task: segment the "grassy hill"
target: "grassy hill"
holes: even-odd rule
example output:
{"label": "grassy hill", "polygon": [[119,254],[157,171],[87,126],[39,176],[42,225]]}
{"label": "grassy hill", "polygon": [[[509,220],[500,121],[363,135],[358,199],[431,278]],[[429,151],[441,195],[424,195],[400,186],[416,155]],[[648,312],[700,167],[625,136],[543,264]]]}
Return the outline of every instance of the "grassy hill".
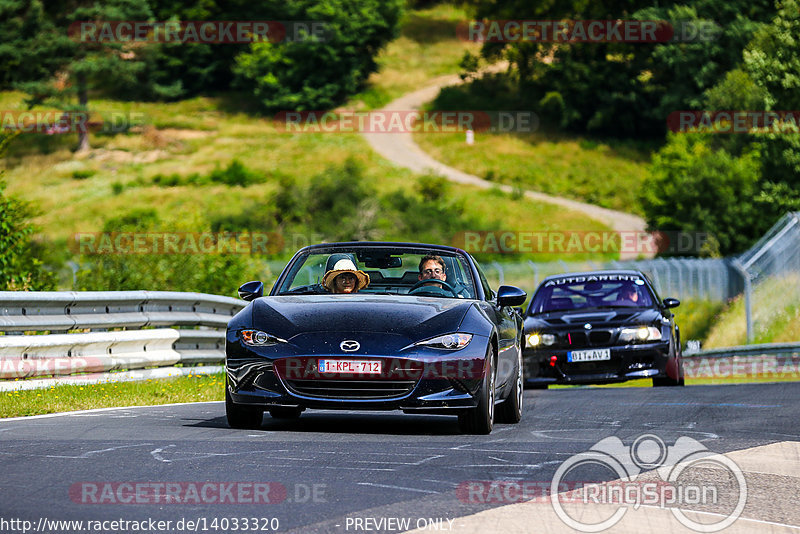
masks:
{"label": "grassy hill", "polygon": [[[39,211],[34,221],[43,236],[60,250],[76,232],[99,232],[111,221],[150,209],[163,227],[187,230],[213,219],[235,220],[243,215],[278,211],[275,196],[288,183],[297,190],[299,199],[316,176],[351,160],[363,169],[363,179],[378,197],[385,199],[398,192],[417,199],[426,179],[392,165],[374,154],[359,134],[286,134],[268,118],[252,113],[236,94],[227,94],[172,103],[124,102],[95,98],[89,103],[94,116],[135,115],[137,126],[122,134],[92,134],[92,151],[80,157],[72,152],[77,135],[24,134],[14,141],[4,162],[7,191],[29,201]],[[476,165],[472,170],[486,176],[494,163],[480,166],[468,154],[499,164],[498,157],[514,168],[508,175],[536,174],[541,167],[562,178],[563,190],[549,191],[606,203],[572,186],[578,182],[618,188],[625,195],[642,176],[645,157],[641,152],[612,149],[567,139],[534,143],[512,138],[478,136],[478,143],[465,152],[459,135],[435,134],[417,140],[437,157],[458,167]],[[468,18],[464,12],[448,4],[407,12],[400,35],[377,58],[382,70],[370,78],[368,87],[343,107],[350,109],[374,108],[441,75],[456,73],[464,51],[477,52],[477,45],[456,38],[456,23]],[[603,224],[572,211],[493,190],[452,185],[444,190],[443,201],[457,210],[456,230],[537,231],[608,231]],[[398,206],[395,214],[377,213],[379,224],[369,237],[375,239],[422,240],[421,232],[405,230],[391,221],[406,215]],[[233,185],[204,179],[237,161],[259,179],[245,185]],[[608,253],[588,257],[584,254],[507,255],[491,258],[506,261],[529,259],[536,261],[610,259],[615,255]],[[22,93],[0,92],[0,110],[24,110]],[[446,210],[427,221],[434,231],[448,214]],[[330,237],[301,227],[307,241]],[[438,242],[452,243],[451,234],[438,232]],[[287,230],[283,226],[263,230]]]}
{"label": "grassy hill", "polygon": [[[753,302],[752,306],[754,330],[753,343],[764,343],[796,342],[800,337],[800,278],[792,277],[771,279],[756,287],[753,294]],[[740,295],[718,315],[702,348],[719,348],[746,344],[746,321],[744,295]]]}

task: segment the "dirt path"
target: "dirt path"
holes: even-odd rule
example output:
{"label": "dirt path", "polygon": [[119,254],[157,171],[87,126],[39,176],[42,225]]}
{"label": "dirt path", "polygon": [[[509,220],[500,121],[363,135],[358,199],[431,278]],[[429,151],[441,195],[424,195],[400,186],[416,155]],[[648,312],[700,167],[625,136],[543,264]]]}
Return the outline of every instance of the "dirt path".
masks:
{"label": "dirt path", "polygon": [[[432,172],[442,176],[453,182],[473,185],[483,188],[498,187],[506,192],[512,192],[512,186],[494,183],[446,165],[434,159],[417,145],[410,133],[362,133],[374,150],[389,161],[418,173]],[[525,196],[532,200],[554,204],[582,213],[607,225],[615,231],[622,232],[645,232],[646,222],[636,215],[617,211],[561,197],[553,196],[526,189]],[[434,99],[442,87],[462,82],[456,74],[435,79],[432,84],[421,89],[404,95],[383,107],[381,111],[394,111],[418,109],[424,104]],[[636,254],[622,252],[620,259],[633,259]]]}

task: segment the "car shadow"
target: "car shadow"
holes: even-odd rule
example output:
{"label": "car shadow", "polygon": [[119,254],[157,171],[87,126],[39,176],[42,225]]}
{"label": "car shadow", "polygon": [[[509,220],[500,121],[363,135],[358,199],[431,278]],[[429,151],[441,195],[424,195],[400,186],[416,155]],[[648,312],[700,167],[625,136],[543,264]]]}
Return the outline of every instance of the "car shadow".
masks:
{"label": "car shadow", "polygon": [[[356,413],[336,413],[307,411],[297,419],[276,419],[265,413],[261,427],[256,429],[249,429],[248,432],[269,431],[312,433],[379,435],[461,435],[458,424],[458,419],[454,416],[386,414]],[[207,428],[230,428],[225,416],[195,422],[184,426]]]}

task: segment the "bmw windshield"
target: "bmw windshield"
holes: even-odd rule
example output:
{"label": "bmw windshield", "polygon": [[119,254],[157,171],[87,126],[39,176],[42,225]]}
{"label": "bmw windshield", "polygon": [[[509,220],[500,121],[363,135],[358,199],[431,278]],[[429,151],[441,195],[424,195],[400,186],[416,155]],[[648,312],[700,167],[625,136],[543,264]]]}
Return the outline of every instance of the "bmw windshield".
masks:
{"label": "bmw windshield", "polygon": [[541,313],[598,308],[651,308],[654,304],[654,298],[647,285],[641,277],[633,275],[602,275],[600,276],[579,276],[553,279],[546,281],[534,297],[529,314],[533,315]]}

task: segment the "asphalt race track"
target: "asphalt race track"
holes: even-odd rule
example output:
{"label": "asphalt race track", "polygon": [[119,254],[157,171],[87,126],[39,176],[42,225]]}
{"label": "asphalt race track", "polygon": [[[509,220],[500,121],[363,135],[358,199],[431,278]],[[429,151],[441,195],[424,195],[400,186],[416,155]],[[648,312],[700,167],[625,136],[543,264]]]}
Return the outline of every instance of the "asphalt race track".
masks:
{"label": "asphalt race track", "polygon": [[[561,464],[604,438],[616,436],[628,447],[641,435],[652,434],[671,447],[679,437],[691,438],[717,454],[800,440],[800,383],[765,384],[671,388],[591,388],[526,391],[523,421],[518,425],[497,425],[490,436],[461,436],[454,417],[405,415],[400,413],[308,411],[296,421],[275,420],[266,415],[261,430],[233,430],[227,427],[222,403],[125,408],[0,421],[0,532],[18,532],[23,520],[42,532],[75,532],[76,528],[59,529],[51,520],[105,521],[103,532],[137,531],[141,526],[110,521],[170,521],[147,532],[269,532],[399,532],[412,529],[459,531],[456,519],[510,504],[502,499],[486,503],[475,493],[467,495],[464,488],[477,481],[524,481],[549,484]],[[800,457],[780,465],[779,473],[743,467],[748,488],[747,503],[740,517],[768,529],[799,531]],[[601,480],[615,479],[609,469],[597,466],[582,474]],[[527,532],[551,531],[535,523],[528,523]]]}

